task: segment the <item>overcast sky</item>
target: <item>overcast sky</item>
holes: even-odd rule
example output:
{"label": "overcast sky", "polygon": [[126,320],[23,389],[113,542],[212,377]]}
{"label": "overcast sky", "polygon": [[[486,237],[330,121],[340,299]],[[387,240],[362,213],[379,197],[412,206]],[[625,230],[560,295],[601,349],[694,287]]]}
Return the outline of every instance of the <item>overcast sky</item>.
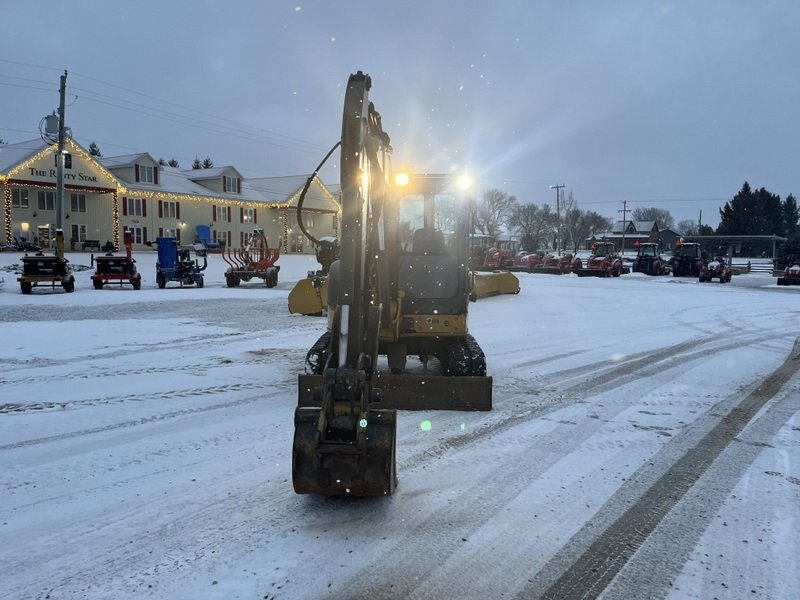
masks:
{"label": "overcast sky", "polygon": [[[0,27],[0,138],[12,143],[37,137],[40,118],[57,108],[59,76],[68,69],[66,118],[76,140],[85,147],[95,140],[106,157],[146,150],[188,168],[195,157],[211,156],[216,166],[233,164],[247,177],[310,173],[340,135],[343,92],[349,74],[360,69],[373,77],[372,99],[393,142],[396,164],[431,173],[466,169],[475,174],[477,189],[500,188],[524,202],[556,204],[551,184],[565,184],[582,208],[620,219],[624,199],[630,208],[653,206],[670,210],[676,221],[689,218],[717,226],[720,208],[746,181],[782,196],[800,193],[798,145],[800,138],[800,2],[759,0],[541,2],[532,0],[406,1],[210,1],[6,0]],[[339,183],[332,166],[322,172],[326,183]]]}

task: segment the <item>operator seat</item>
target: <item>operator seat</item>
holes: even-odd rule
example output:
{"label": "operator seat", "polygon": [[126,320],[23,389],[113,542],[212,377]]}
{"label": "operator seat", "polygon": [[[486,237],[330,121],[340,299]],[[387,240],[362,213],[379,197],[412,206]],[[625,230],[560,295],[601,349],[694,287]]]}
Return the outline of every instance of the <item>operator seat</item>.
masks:
{"label": "operator seat", "polygon": [[428,228],[423,228],[415,231],[412,238],[412,252],[415,254],[436,255],[444,253],[444,237],[442,231],[438,229]]}

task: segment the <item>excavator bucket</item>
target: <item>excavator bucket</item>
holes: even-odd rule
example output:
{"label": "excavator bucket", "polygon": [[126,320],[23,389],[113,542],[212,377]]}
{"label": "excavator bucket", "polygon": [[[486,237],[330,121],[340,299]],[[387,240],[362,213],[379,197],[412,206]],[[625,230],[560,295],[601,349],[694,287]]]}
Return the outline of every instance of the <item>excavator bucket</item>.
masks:
{"label": "excavator bucket", "polygon": [[474,300],[486,297],[503,294],[518,294],[520,291],[519,279],[512,273],[507,271],[495,271],[493,272],[474,272],[473,287],[470,293],[470,298]]}
{"label": "excavator bucket", "polygon": [[356,432],[355,437],[350,439],[339,439],[328,430],[323,411],[318,407],[297,407],[295,414],[295,431],[292,461],[293,484],[295,493],[325,495],[383,496],[392,494],[397,484],[396,467],[396,411],[383,409],[369,409],[365,418],[361,418],[345,429]]}

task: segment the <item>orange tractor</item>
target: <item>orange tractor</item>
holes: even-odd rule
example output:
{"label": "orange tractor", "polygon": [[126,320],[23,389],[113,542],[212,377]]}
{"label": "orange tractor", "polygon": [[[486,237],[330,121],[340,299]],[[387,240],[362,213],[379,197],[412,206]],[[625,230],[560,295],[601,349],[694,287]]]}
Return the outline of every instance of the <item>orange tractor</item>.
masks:
{"label": "orange tractor", "polygon": [[623,271],[622,259],[613,242],[597,242],[592,245],[592,254],[587,260],[585,266],[576,258],[574,265],[574,272],[580,277],[592,276],[595,277],[617,277],[621,275]]}

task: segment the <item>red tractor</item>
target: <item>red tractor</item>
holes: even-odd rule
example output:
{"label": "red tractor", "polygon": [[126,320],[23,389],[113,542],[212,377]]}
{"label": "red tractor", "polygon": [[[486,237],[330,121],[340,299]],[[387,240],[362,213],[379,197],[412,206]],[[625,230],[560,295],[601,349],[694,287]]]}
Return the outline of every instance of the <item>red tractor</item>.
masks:
{"label": "red tractor", "polygon": [[502,268],[509,269],[514,266],[514,259],[520,250],[520,240],[515,240],[507,239],[505,240],[499,240],[486,252],[483,265],[483,268],[494,269]]}
{"label": "red tractor", "polygon": [[592,254],[587,260],[585,266],[580,265],[580,261],[576,261],[574,272],[580,277],[590,276],[599,277],[619,277],[622,273],[623,269],[621,256],[617,252],[614,242],[597,242],[592,245]]}
{"label": "red tractor", "polygon": [[717,256],[707,264],[699,275],[699,282],[711,282],[714,278],[718,278],[720,283],[728,283],[731,281],[732,275],[731,269],[723,257]]}
{"label": "red tractor", "polygon": [[483,267],[486,254],[492,247],[495,239],[492,236],[475,234],[470,236],[469,258],[470,262],[470,267],[475,268]]}
{"label": "red tractor", "polygon": [[637,256],[634,260],[632,266],[632,271],[655,276],[666,274],[666,265],[663,259],[661,258],[658,244],[649,242],[643,243],[636,241],[634,244],[637,249]]}
{"label": "red tractor", "polygon": [[543,258],[542,254],[538,253],[530,253],[526,251],[520,251],[515,255],[511,270],[516,271],[534,272],[534,269],[540,265]]}
{"label": "red tractor", "polygon": [[572,254],[565,254],[561,257],[548,253],[543,258],[539,264],[533,270],[534,273],[557,274],[557,275],[571,273],[576,268],[581,268],[581,264],[579,259],[574,258]]}
{"label": "red tractor", "polygon": [[782,277],[778,277],[777,281],[777,285],[784,286],[792,286],[790,285],[800,286],[800,260],[791,258],[784,271]]}

